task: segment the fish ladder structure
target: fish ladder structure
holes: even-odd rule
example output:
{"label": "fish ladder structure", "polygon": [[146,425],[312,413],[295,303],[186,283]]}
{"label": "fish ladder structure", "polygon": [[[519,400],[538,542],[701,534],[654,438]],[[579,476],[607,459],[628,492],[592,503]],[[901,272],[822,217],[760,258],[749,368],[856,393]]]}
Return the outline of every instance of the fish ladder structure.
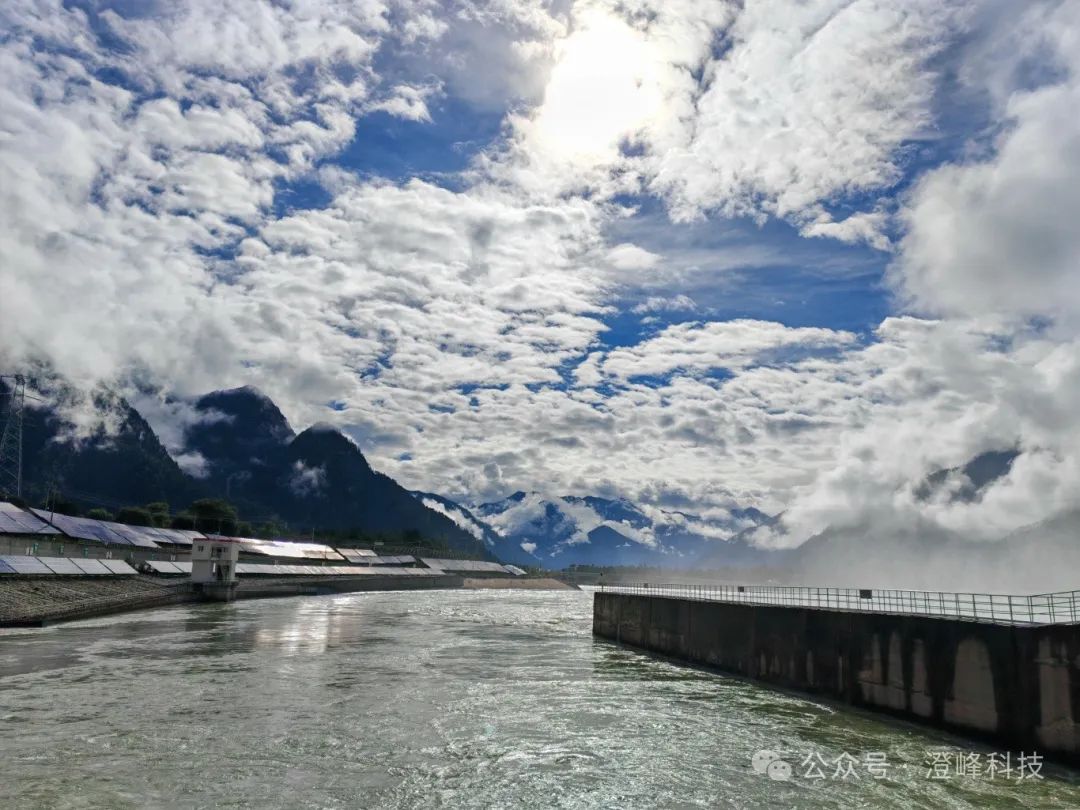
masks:
{"label": "fish ladder structure", "polygon": [[1080,766],[1080,591],[1025,596],[867,589],[755,586],[619,585],[602,587],[594,594],[593,631],[595,636],[690,663],[883,712]]}

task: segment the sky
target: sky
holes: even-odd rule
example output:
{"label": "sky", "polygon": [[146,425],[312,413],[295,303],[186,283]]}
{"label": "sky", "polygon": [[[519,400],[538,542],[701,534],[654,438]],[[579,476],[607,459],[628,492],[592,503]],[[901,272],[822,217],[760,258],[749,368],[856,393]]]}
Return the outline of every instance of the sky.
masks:
{"label": "sky", "polygon": [[[276,401],[296,428],[329,421],[354,439],[375,466],[407,485],[476,504],[520,491],[627,498],[641,505],[718,517],[750,505],[785,518],[759,541],[794,546],[828,527],[925,523],[975,539],[989,539],[1080,507],[1080,116],[1080,2],[930,0],[442,2],[437,1],[9,0],[0,7],[0,367],[48,366],[81,385],[106,384],[132,396],[187,469],[198,475],[201,461],[184,450],[185,399],[215,389],[254,384]],[[1000,448],[1021,451],[1011,470],[974,501],[915,495],[926,475]]]}

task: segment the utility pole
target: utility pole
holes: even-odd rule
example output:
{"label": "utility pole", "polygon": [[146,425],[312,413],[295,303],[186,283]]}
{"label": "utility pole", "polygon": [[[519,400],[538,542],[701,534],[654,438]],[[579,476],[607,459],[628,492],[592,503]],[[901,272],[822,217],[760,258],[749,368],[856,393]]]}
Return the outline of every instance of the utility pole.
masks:
{"label": "utility pole", "polygon": [[26,381],[23,375],[0,375],[0,381],[9,381],[8,403],[0,439],[0,493],[8,496],[21,497],[23,443],[23,418],[26,395]]}

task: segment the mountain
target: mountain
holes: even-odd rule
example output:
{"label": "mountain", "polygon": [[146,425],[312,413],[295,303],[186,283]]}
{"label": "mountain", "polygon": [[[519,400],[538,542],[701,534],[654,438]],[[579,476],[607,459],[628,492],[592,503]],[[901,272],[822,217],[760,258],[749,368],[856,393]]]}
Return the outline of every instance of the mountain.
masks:
{"label": "mountain", "polygon": [[210,480],[223,481],[232,476],[248,478],[255,469],[270,460],[281,462],[285,447],[296,437],[294,431],[272,400],[252,386],[213,392],[196,399],[193,409],[199,418],[187,427],[185,436],[187,453],[197,453],[205,461]]}
{"label": "mountain", "polygon": [[503,538],[504,543],[537,558],[547,568],[562,568],[577,565],[689,567],[708,557],[714,567],[760,564],[769,555],[745,543],[731,542],[730,538],[743,528],[760,524],[769,518],[756,509],[734,510],[725,518],[708,520],[696,515],[650,508],[645,510],[624,499],[570,496],[548,498],[539,494],[518,491],[501,501],[481,504],[474,509],[475,516]]}
{"label": "mountain", "polygon": [[373,535],[417,535],[484,558],[492,557],[486,545],[445,515],[426,508],[398,483],[373,469],[359,448],[348,438],[330,425],[316,425],[296,434],[276,405],[257,389],[246,387],[209,393],[193,403],[200,417],[187,429],[184,453],[200,455],[205,463],[207,487],[238,505],[243,513],[273,516],[298,529],[354,530]]}
{"label": "mountain", "polygon": [[988,451],[976,456],[962,466],[938,470],[928,476],[916,489],[915,494],[918,499],[924,501],[943,495],[951,502],[964,502],[969,503],[977,500],[989,485],[1008,474],[1014,461],[1020,454],[1016,448]]}
{"label": "mountain", "polygon": [[504,537],[483,521],[467,508],[456,502],[437,494],[419,491],[415,491],[411,494],[427,508],[447,517],[462,529],[484,544],[487,549],[503,562],[521,566],[542,566],[540,559],[524,549],[511,538]]}
{"label": "mountain", "polygon": [[[82,392],[53,378],[45,376],[31,381],[33,399],[28,399],[24,414],[23,441],[23,498],[43,502],[53,493],[77,503],[119,505],[156,501],[189,502],[204,494],[201,485],[183,472],[169,454],[145,419],[121,396],[105,388]],[[7,390],[0,381],[0,388],[6,402]]]}
{"label": "mountain", "polygon": [[190,403],[193,417],[184,434],[184,446],[176,454],[198,461],[199,478],[182,471],[143,416],[122,397],[104,387],[87,393],[45,374],[31,384],[36,398],[28,401],[24,422],[23,497],[42,504],[52,491],[84,509],[104,505],[112,508],[164,500],[180,510],[198,498],[223,497],[237,505],[242,519],[257,521],[274,518],[303,533],[313,528],[385,536],[399,541],[434,540],[479,558],[494,559],[487,544],[443,514],[427,508],[396,482],[373,469],[357,446],[334,428],[318,424],[297,435],[272,400],[253,387],[212,392]]}

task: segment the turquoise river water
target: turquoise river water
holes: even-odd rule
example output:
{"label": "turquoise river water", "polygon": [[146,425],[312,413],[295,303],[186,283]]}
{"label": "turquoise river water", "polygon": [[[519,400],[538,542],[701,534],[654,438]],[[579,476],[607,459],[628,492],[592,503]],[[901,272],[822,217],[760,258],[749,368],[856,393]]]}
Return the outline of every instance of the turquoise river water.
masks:
{"label": "turquoise river water", "polygon": [[1014,758],[1006,771],[992,749],[945,735],[656,659],[591,638],[591,595],[575,591],[432,591],[353,594],[178,607],[32,630],[0,631],[0,808],[920,808],[1080,808],[1080,777],[1074,772],[1029,760],[1021,774]]}

